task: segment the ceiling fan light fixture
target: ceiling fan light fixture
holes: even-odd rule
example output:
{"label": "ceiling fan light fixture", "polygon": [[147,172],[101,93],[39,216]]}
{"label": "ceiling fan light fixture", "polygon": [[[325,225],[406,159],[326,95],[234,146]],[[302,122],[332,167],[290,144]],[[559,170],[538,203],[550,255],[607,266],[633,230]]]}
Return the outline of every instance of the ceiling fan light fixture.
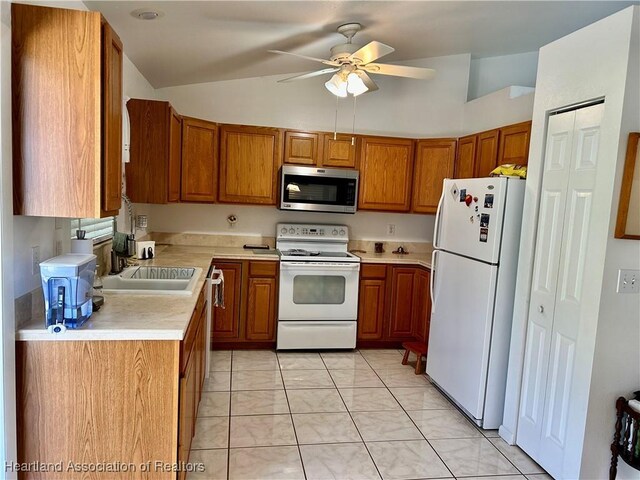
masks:
{"label": "ceiling fan light fixture", "polygon": [[361,77],[355,72],[351,72],[347,78],[347,92],[352,94],[353,96],[357,96],[368,91],[368,87],[364,83]]}
{"label": "ceiling fan light fixture", "polygon": [[334,74],[329,81],[325,82],[325,86],[329,92],[339,97],[347,97],[347,90],[348,86],[346,82],[338,75]]}

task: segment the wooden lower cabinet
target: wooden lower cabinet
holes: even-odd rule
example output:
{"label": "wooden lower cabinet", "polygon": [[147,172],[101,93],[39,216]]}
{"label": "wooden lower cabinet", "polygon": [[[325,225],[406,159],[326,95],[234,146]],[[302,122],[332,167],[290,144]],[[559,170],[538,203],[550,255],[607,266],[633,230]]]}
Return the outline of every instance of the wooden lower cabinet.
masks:
{"label": "wooden lower cabinet", "polygon": [[418,340],[426,342],[428,337],[430,310],[430,294],[429,289],[430,273],[428,269],[417,266],[370,264],[363,263],[361,269],[358,322],[358,346],[371,347],[383,347],[398,346],[404,341]]}
{"label": "wooden lower cabinet", "polygon": [[211,337],[212,348],[240,348],[254,346],[270,347],[275,344],[278,292],[278,274],[279,264],[275,261],[245,261],[237,262],[219,261],[214,259],[213,264],[224,272],[225,280],[224,297],[225,309],[215,308],[213,312],[213,317]]}
{"label": "wooden lower cabinet", "polygon": [[[206,307],[202,290],[183,340],[16,341],[17,417],[17,459],[19,463],[62,463],[62,472],[21,472],[19,478],[68,480],[92,478],[173,480],[184,477],[184,472],[153,469],[155,461],[171,465],[188,460],[205,372]],[[105,475],[89,474],[81,469],[95,465],[132,464],[138,466],[151,461],[151,470],[111,472]]]}

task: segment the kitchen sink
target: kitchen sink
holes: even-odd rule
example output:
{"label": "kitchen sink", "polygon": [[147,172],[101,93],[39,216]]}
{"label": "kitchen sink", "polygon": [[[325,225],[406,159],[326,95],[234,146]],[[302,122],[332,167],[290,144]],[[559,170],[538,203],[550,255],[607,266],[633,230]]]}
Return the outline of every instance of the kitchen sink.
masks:
{"label": "kitchen sink", "polygon": [[190,267],[169,267],[147,266],[134,266],[126,269],[117,275],[103,277],[103,291],[109,293],[180,295],[191,295],[193,292],[202,272],[202,268]]}

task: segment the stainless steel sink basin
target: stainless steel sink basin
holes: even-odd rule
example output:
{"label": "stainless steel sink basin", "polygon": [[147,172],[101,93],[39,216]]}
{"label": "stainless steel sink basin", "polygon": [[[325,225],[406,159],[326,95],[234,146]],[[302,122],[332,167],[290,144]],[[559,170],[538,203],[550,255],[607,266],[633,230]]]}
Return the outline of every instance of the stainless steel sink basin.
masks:
{"label": "stainless steel sink basin", "polygon": [[191,295],[195,289],[195,287],[202,272],[202,268],[188,267],[167,267],[145,266],[134,266],[124,270],[118,275],[103,277],[103,291],[109,293],[181,295]]}

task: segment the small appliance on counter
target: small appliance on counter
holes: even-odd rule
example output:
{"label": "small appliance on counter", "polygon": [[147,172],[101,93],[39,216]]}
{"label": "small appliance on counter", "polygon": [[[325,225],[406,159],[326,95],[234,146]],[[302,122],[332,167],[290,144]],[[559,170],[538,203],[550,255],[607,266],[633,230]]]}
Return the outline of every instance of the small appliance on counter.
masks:
{"label": "small appliance on counter", "polygon": [[92,314],[93,310],[92,300],[94,279],[96,267],[96,256],[92,254],[72,254],[59,255],[40,263],[40,267],[45,306],[45,326],[51,333],[60,333],[69,328],[73,329],[81,327]]}

